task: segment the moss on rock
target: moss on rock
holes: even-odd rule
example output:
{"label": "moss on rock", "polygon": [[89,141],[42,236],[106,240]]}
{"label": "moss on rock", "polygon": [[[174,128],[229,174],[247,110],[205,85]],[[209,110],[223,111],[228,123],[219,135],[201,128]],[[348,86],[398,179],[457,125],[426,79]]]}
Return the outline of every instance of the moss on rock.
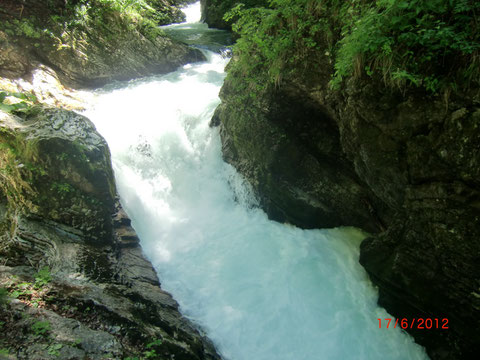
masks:
{"label": "moss on rock", "polygon": [[2,158],[6,162],[3,173],[11,178],[5,184],[5,196],[10,200],[8,205],[17,207],[21,206],[21,210],[37,216],[71,226],[83,231],[86,236],[97,241],[111,241],[111,219],[116,191],[110,166],[110,155],[106,142],[96,133],[94,125],[81,115],[60,109],[43,109],[35,108],[23,118],[4,114],[1,119],[2,131]]}
{"label": "moss on rock", "polygon": [[233,21],[228,21],[224,20],[224,15],[233,8],[241,2],[246,8],[261,6],[269,6],[269,0],[246,0],[242,1],[232,0],[200,0],[201,4],[202,17],[202,21],[206,22],[210,28],[214,28],[226,30],[232,30],[232,25]]}
{"label": "moss on rock", "polygon": [[[0,243],[0,324],[6,332],[0,339],[0,348],[6,350],[11,358],[23,359],[90,358],[117,359],[131,357],[143,357],[147,351],[155,350],[157,358],[170,358],[198,360],[219,360],[212,344],[197,331],[178,311],[178,305],[169,294],[161,290],[158,278],[151,264],[144,258],[138,238],[117,198],[109,151],[106,143],[89,120],[75,112],[36,106],[21,117],[0,112]],[[48,275],[37,281],[36,269],[49,268]]]}
{"label": "moss on rock", "polygon": [[72,87],[97,87],[114,80],[127,80],[135,77],[168,72],[183,64],[205,59],[201,52],[169,38],[159,29],[158,25],[182,20],[164,9],[176,9],[177,14],[182,12],[166,1],[146,1],[127,3],[112,1],[91,0],[82,2],[76,1],[67,3],[55,1],[44,6],[35,1],[26,1],[20,15],[17,8],[8,2],[1,5],[0,44],[4,50],[0,56],[0,76],[12,78],[19,77],[26,77],[41,64],[47,65],[55,70],[63,83]]}

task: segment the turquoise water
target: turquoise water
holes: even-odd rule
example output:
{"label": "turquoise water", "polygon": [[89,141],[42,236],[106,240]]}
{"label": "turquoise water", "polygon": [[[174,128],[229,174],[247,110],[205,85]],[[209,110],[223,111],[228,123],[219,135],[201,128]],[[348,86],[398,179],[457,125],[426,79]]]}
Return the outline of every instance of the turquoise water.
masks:
{"label": "turquoise water", "polygon": [[[259,210],[248,186],[230,165],[223,163],[218,129],[209,128],[208,123],[219,101],[218,93],[225,77],[223,69],[228,61],[217,52],[204,50],[209,61],[182,67],[173,73],[111,86],[96,93],[96,101],[87,112],[110,145],[117,184],[122,202],[140,236],[143,249],[156,268],[164,289],[172,293],[186,316],[202,327],[225,359],[237,360],[398,359],[427,359],[425,351],[400,329],[378,329],[378,318],[392,317],[376,305],[377,293],[364,270],[358,263],[359,245],[365,235],[353,228],[308,231],[270,221],[263,211]],[[186,30],[193,43],[196,32],[210,32],[209,37],[217,39],[227,34],[214,35],[202,24],[175,25],[176,32]],[[217,43],[211,48],[217,51],[222,47]]]}

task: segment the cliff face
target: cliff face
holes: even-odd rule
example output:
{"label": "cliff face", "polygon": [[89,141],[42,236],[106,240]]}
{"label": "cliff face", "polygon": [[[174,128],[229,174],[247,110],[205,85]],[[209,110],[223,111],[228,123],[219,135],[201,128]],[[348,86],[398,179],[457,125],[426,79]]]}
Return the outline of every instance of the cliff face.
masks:
{"label": "cliff face", "polygon": [[[152,265],[144,257],[136,234],[118,201],[108,147],[91,122],[83,116],[54,106],[72,109],[83,109],[87,94],[67,88],[96,87],[108,82],[170,71],[183,64],[204,59],[201,52],[174,41],[163,35],[156,25],[182,20],[184,16],[175,5],[188,1],[148,0],[143,2],[54,0],[44,3],[27,0],[19,2],[7,0],[0,2],[0,188],[0,357],[11,359],[116,359],[131,358],[220,359],[213,346],[196,328],[179,313],[177,304],[169,294],[163,291]],[[36,96],[21,104],[29,106],[14,115],[1,110],[11,111],[26,91]]]}
{"label": "cliff face", "polygon": [[478,203],[480,192],[480,93],[478,89],[444,98],[413,89],[403,91],[386,88],[382,82],[371,79],[349,80],[339,91],[332,91],[328,84],[334,68],[327,54],[313,59],[302,75],[284,79],[280,86],[249,96],[244,85],[247,75],[231,70],[221,91],[222,101],[211,122],[220,126],[225,159],[232,164],[250,181],[260,198],[262,205],[271,218],[309,228],[354,225],[373,233],[362,243],[360,261],[379,288],[379,303],[397,318],[448,318],[449,330],[409,330],[420,344],[425,345],[432,359],[462,359],[472,357],[480,341],[477,329],[480,325],[480,300],[478,276],[480,272],[480,210]]}
{"label": "cliff face", "polygon": [[162,291],[157,277],[151,265],[143,256],[137,235],[130,225],[130,221],[118,203],[107,144],[89,120],[75,113],[64,110],[34,107],[23,118],[0,112],[0,258],[0,319],[2,323],[1,355],[7,352],[12,359],[97,358],[115,359],[150,354],[149,358],[204,359],[218,359],[214,348],[178,311],[178,305],[169,294]]}
{"label": "cliff face", "polygon": [[480,210],[478,203],[480,192],[479,176],[480,166],[480,99],[478,93],[450,99],[448,105],[441,99],[434,99],[413,94],[406,96],[376,87],[368,83],[352,83],[341,93],[331,93],[318,82],[312,87],[305,87],[312,79],[299,83],[284,83],[279,90],[268,92],[254,102],[235,92],[235,83],[244,79],[229,75],[221,93],[222,103],[216,111],[213,122],[219,124],[223,145],[224,158],[238,169],[255,188],[264,208],[272,219],[308,228],[354,225],[373,233],[362,245],[360,261],[380,290],[379,303],[398,318],[449,318],[449,331],[412,331],[418,342],[427,346],[430,356],[435,359],[464,359],[480,340],[476,331],[480,323],[480,303],[478,277],[480,270]]}
{"label": "cliff face", "polygon": [[208,24],[209,27],[226,30],[231,30],[232,21],[225,21],[223,18],[226,12],[227,12],[236,6],[241,3],[244,7],[248,8],[256,6],[268,6],[268,0],[247,0],[240,2],[233,0],[200,0],[201,4],[202,17],[201,18],[202,21]]}
{"label": "cliff face", "polygon": [[129,17],[129,9],[120,9],[104,3],[93,0],[85,5],[75,1],[67,4],[62,1],[46,6],[34,1],[26,1],[25,5],[17,6],[13,0],[0,4],[0,19],[3,23],[0,27],[0,76],[12,79],[17,78],[29,78],[34,70],[43,65],[53,69],[63,84],[75,88],[98,87],[114,80],[128,80],[133,78],[172,71],[181,65],[191,62],[204,60],[202,52],[168,38],[159,30],[158,25],[182,20],[185,15],[167,1],[151,0],[148,14],[144,14],[145,10],[140,9]]}

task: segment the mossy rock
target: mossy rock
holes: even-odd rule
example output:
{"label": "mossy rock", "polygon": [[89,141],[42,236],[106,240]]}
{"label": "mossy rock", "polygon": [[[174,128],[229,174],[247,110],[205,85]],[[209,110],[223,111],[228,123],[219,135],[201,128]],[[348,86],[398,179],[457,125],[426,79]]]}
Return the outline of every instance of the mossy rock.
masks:
{"label": "mossy rock", "polygon": [[223,18],[225,14],[241,2],[246,8],[257,7],[267,7],[269,3],[267,0],[246,0],[242,1],[232,0],[201,0],[202,20],[207,23],[209,27],[214,28],[226,30],[232,30],[232,25],[233,21],[225,21]]}
{"label": "mossy rock", "polygon": [[116,192],[109,150],[105,140],[97,133],[93,124],[86,118],[76,113],[59,109],[36,108],[23,118],[3,113],[0,119],[0,133],[3,182],[2,187],[3,194],[9,201],[9,209],[19,209],[23,212],[66,225],[83,232],[86,238],[102,242],[111,241],[112,216]]}
{"label": "mossy rock", "polygon": [[23,2],[21,17],[18,12],[19,6],[0,6],[0,45],[2,49],[0,56],[0,76],[9,78],[26,77],[42,63],[55,70],[63,84],[75,88],[92,88],[102,86],[115,80],[129,80],[134,78],[173,71],[178,67],[187,63],[205,60],[203,54],[198,50],[171,39],[165,35],[158,26],[182,21],[185,16],[175,5],[165,0],[148,0],[148,10],[137,11],[133,3],[129,9],[123,8],[117,3],[92,0],[84,3],[70,2],[66,5],[62,0],[46,4],[30,1]]}

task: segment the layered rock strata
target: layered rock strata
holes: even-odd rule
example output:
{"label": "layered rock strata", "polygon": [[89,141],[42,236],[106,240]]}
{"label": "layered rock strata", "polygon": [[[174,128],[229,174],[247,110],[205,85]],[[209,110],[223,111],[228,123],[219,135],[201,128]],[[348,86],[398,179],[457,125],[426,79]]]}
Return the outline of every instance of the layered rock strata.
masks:
{"label": "layered rock strata", "polygon": [[[42,65],[53,69],[64,85],[75,88],[92,88],[101,86],[116,80],[125,80],[160,73],[167,73],[186,63],[204,60],[203,54],[199,51],[169,38],[155,27],[150,29],[146,24],[143,29],[138,23],[142,23],[142,19],[130,19],[119,11],[97,9],[99,14],[93,16],[85,8],[79,7],[76,11],[86,11],[82,18],[74,17],[68,21],[59,15],[67,12],[65,2],[54,0],[58,2],[57,13],[37,1],[26,0],[22,6],[13,0],[0,4],[0,19],[3,23],[0,27],[0,77],[12,79],[21,78],[28,79],[34,71]],[[185,16],[168,1],[158,0],[149,0],[157,10],[157,14],[163,19],[148,19],[160,25],[182,20]],[[63,20],[66,24],[52,24],[51,19],[56,17]],[[103,7],[93,1],[89,6]]]}
{"label": "layered rock strata", "polygon": [[150,357],[184,359],[220,359],[213,346],[194,326],[179,313],[177,304],[168,293],[162,291],[155,271],[142,253],[138,238],[117,198],[109,151],[106,143],[89,120],[82,116],[66,110],[34,107],[23,118],[0,112],[0,262],[0,320],[2,324],[0,347],[11,359],[93,359],[102,358],[111,359],[143,357],[148,353]]}

